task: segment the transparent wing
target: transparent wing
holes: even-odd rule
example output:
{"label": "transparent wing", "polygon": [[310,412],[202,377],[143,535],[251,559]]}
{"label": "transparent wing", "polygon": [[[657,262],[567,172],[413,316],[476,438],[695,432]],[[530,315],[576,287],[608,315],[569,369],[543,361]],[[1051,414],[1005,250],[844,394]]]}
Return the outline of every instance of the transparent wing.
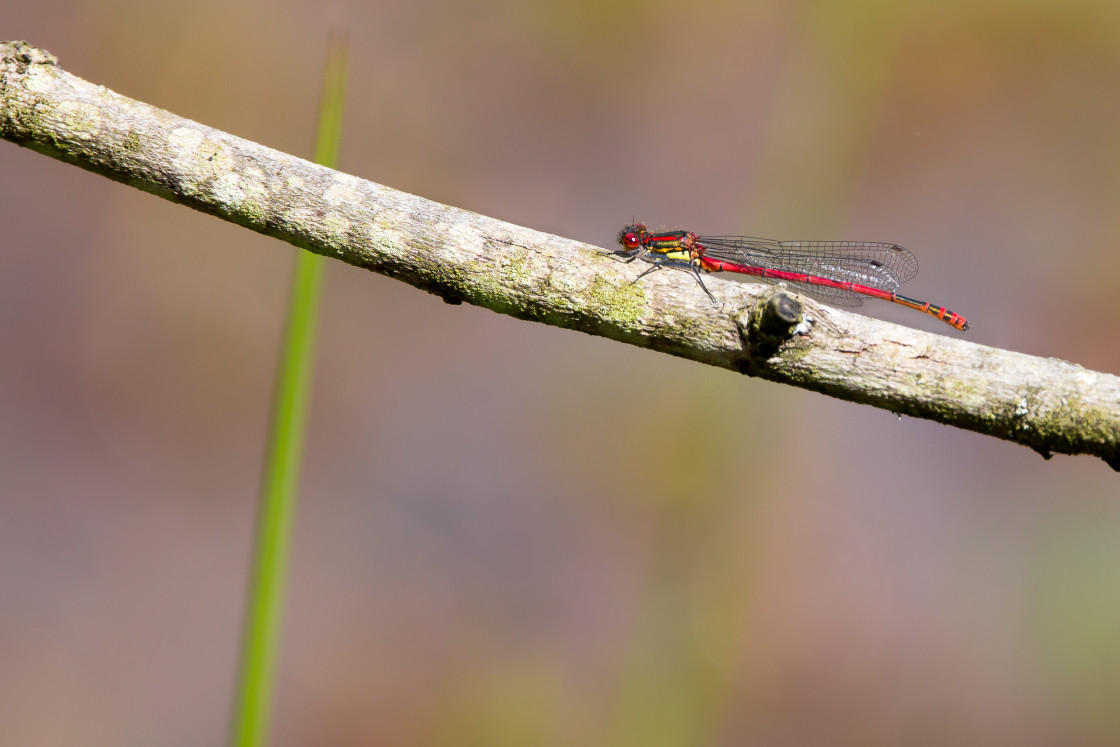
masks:
{"label": "transparent wing", "polygon": [[807,277],[819,277],[841,282],[850,282],[889,292],[896,292],[902,283],[914,277],[918,269],[917,260],[911,252],[898,245],[883,242],[839,241],[779,241],[750,237],[718,236],[697,238],[705,256],[749,267],[769,269],[800,275],[805,278],[770,278],[751,275],[747,277],[774,284],[786,284],[794,290],[832,305],[859,306],[866,296],[850,291],[810,284]]}

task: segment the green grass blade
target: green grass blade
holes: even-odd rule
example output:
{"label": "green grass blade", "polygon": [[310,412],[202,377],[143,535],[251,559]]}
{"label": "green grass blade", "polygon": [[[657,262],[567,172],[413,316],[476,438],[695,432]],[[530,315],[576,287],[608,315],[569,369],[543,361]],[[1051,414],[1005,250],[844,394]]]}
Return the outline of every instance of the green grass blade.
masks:
{"label": "green grass blade", "polygon": [[[298,484],[312,366],[323,258],[301,249],[298,255],[291,293],[283,349],[276,381],[272,415],[272,427],[257,522],[252,572],[246,605],[236,703],[230,737],[233,747],[262,747],[267,741],[282,619],[289,550]],[[315,154],[316,163],[332,167],[337,164],[344,104],[347,54],[346,36],[336,32],[329,43]]]}

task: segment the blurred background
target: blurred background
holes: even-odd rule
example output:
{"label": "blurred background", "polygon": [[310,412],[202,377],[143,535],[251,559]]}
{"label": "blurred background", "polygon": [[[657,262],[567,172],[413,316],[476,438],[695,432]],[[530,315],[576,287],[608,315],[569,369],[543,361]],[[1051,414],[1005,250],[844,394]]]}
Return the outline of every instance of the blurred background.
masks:
{"label": "blurred background", "polygon": [[[273,731],[275,745],[677,745],[1118,744],[1120,731],[1120,478],[1097,458],[1058,456],[1048,462],[1022,446],[462,305],[339,263],[328,264]],[[905,291],[967,315],[969,340],[1120,373],[1120,5],[1113,0],[966,0],[671,3],[387,0],[337,4],[350,25],[351,61],[341,169],[368,179],[490,216],[607,247],[630,218],[704,233],[895,241],[916,252],[923,270]],[[294,248],[6,143],[0,149],[0,744],[189,745],[221,743],[231,706],[238,638],[274,368]],[[310,155],[330,14],[317,2],[46,2],[0,10],[0,36],[48,48],[68,71],[121,93],[289,153]],[[943,334],[960,335],[931,317],[872,301],[867,314]]]}

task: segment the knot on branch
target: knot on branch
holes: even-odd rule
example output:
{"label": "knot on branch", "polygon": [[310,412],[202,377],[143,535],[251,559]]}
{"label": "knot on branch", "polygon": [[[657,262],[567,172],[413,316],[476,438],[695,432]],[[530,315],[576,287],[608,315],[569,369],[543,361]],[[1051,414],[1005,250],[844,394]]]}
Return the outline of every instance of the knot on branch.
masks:
{"label": "knot on branch", "polygon": [[25,73],[28,66],[38,64],[57,66],[58,60],[55,56],[43,49],[34,46],[25,41],[14,41],[4,44],[0,44],[0,58],[15,62],[16,66],[15,72]]}
{"label": "knot on branch", "polygon": [[800,331],[799,326],[803,322],[801,302],[783,291],[777,290],[764,296],[751,307],[745,320],[738,323],[739,330],[749,357],[753,359],[766,359],[772,357],[779,347]]}

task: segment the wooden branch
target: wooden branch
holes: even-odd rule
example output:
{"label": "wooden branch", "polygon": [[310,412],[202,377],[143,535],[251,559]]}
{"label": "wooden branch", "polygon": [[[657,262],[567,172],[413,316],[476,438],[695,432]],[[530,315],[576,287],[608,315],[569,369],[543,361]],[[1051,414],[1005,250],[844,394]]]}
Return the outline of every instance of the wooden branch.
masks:
{"label": "wooden branch", "polygon": [[120,95],[64,72],[51,54],[22,42],[0,43],[0,136],[7,140],[309,250],[404,281],[455,303],[467,302],[519,318],[577,330],[760,377],[1014,441],[1043,453],[1093,454],[1120,470],[1120,378],[1058,360],[1033,357],[904,327],[790,298],[769,286],[708,278],[715,303],[684,272],[662,271],[633,282],[646,265],[621,263],[602,249],[444,205],[325,168],[205,126]]}

